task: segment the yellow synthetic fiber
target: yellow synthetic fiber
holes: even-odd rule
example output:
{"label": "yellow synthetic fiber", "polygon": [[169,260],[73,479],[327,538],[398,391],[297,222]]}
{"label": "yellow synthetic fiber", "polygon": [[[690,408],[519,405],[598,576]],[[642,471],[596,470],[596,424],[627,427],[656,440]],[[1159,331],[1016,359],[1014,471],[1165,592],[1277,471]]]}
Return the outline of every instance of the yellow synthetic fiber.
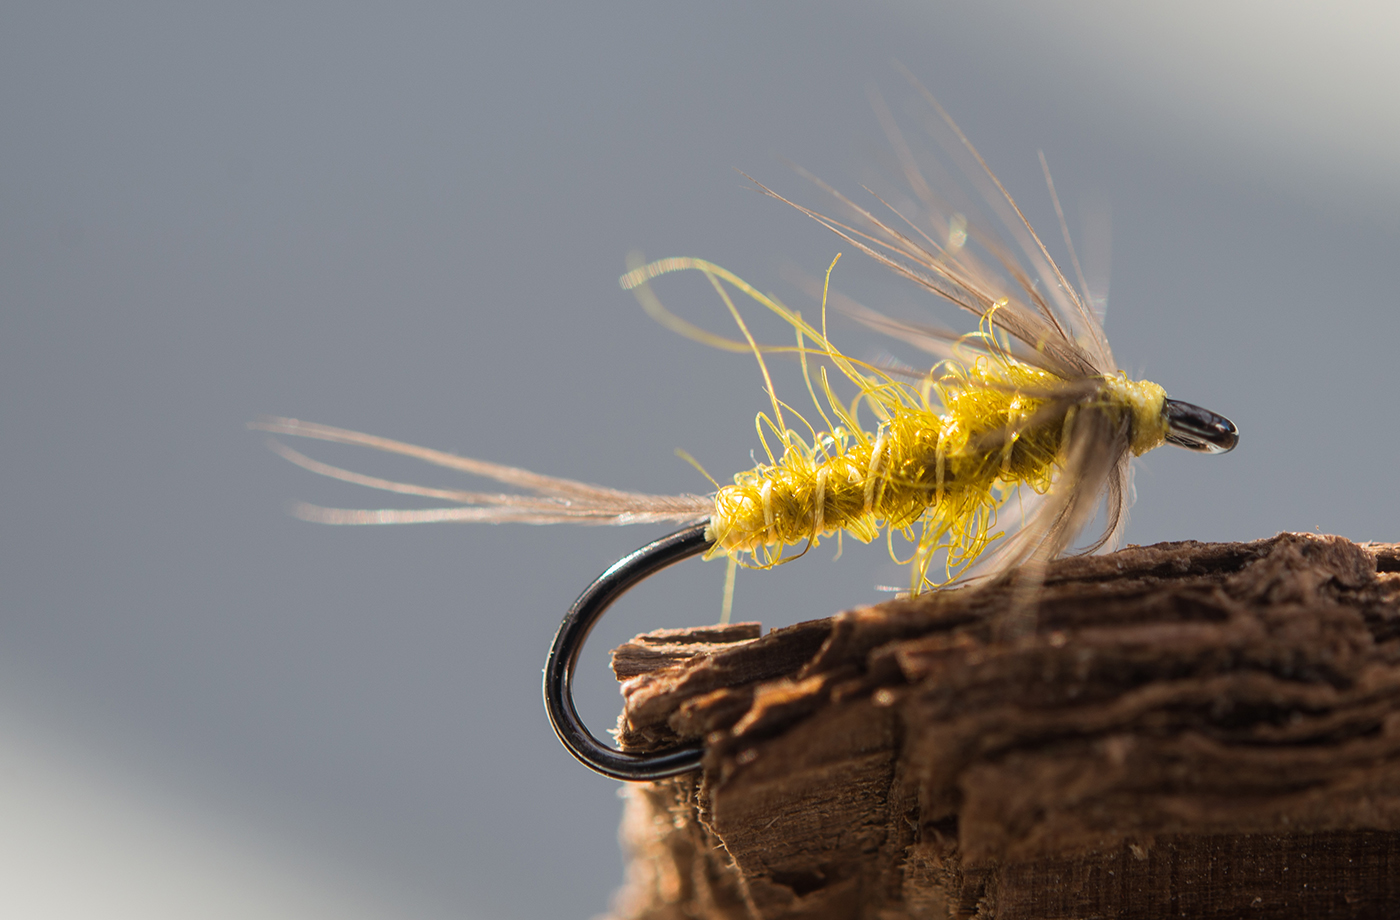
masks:
{"label": "yellow synthetic fiber", "polygon": [[[860,392],[847,407],[832,394],[824,369],[820,377],[834,425],[813,391],[812,397],[828,428],[818,432],[802,418],[808,437],[783,423],[783,404],[771,393],[775,417],[758,416],[759,432],[770,461],[740,473],[716,493],[708,534],[719,552],[751,567],[768,568],[794,558],[825,536],[844,531],[864,543],[898,530],[914,543],[912,591],[936,584],[926,574],[935,552],[947,549],[948,578],[952,578],[979,556],[996,537],[996,510],[1018,486],[1046,493],[1062,463],[1062,443],[1078,411],[1092,408],[1128,425],[1131,448],[1136,455],[1164,441],[1163,388],[1122,376],[1070,381],[1013,359],[984,321],[982,331],[966,338],[967,360],[943,361],[916,387],[840,353],[825,336],[825,307],[820,331],[790,309],[713,264],[691,259],[667,259],[636,268],[622,279],[623,287],[642,288],[653,315],[664,309],[644,284],[659,275],[688,268],[704,272],[720,293],[751,343],[748,331],[719,281],[726,281],[791,324],[799,335],[796,349],[752,348],[762,366],[764,351],[797,351],[806,377],[808,357],[830,360]],[[855,417],[863,404],[880,419],[874,433],[863,431]],[[782,444],[777,457],[763,436],[765,426]],[[784,548],[797,546],[801,552],[784,556]]]}

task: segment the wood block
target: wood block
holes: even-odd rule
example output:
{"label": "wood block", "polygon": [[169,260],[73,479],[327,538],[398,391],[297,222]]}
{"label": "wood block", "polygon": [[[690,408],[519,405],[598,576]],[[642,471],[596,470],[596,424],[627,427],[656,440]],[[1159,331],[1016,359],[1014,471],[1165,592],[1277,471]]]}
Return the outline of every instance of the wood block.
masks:
{"label": "wood block", "polygon": [[922,920],[926,918],[1375,918],[1400,916],[1400,547],[1303,534],[1241,544],[1170,543],[1056,562],[1029,603],[1012,585],[949,590],[864,608],[762,634],[756,623],[642,635],[614,652],[627,703],[617,731],[622,746],[641,751],[702,738],[707,749],[701,773],[629,788],[624,834],[631,865],[613,915],[620,920],[687,918]]}

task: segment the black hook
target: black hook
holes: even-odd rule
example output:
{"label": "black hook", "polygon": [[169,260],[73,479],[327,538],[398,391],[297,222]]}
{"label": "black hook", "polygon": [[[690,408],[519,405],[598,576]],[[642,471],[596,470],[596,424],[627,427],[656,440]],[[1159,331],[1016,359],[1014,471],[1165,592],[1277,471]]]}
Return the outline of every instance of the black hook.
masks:
{"label": "black hook", "polygon": [[544,669],[544,697],[547,713],[559,739],[576,759],[598,773],[625,781],[651,781],[698,770],[704,749],[697,745],[644,754],[627,753],[610,747],[597,740],[584,725],[572,700],[572,679],[579,655],[591,630],[612,603],[637,584],[668,566],[707,550],[711,544],[705,535],[708,524],[702,522],[662,538],[626,555],[607,569],[583,592],[566,615],[557,632]]}

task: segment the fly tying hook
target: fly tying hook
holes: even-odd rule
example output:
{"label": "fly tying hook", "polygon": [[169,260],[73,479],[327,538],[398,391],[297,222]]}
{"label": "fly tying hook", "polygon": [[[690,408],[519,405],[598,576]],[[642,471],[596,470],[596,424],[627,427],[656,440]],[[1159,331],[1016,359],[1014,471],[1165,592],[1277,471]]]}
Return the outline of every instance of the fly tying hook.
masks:
{"label": "fly tying hook", "polygon": [[[559,739],[576,759],[599,774],[623,781],[654,781],[699,769],[704,752],[701,745],[688,745],[658,752],[632,753],[615,749],[596,739],[583,723],[572,698],[572,679],[582,648],[594,626],[617,599],[645,579],[689,557],[703,553],[710,547],[707,521],[683,529],[648,544],[619,559],[590,584],[570,608],[554,637],[544,670],[543,696],[548,716]],[[1163,409],[1168,421],[1170,442],[1197,451],[1221,453],[1234,449],[1238,441],[1238,430],[1227,418],[1195,405],[1169,399]]]}

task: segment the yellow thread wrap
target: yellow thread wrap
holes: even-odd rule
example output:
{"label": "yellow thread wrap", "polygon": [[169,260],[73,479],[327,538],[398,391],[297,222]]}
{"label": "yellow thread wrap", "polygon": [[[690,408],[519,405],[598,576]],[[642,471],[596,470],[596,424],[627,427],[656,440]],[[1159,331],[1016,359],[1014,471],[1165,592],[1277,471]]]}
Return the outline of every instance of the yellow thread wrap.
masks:
{"label": "yellow thread wrap", "polygon": [[1130,447],[1135,457],[1164,444],[1168,431],[1168,423],[1164,411],[1166,392],[1161,386],[1149,381],[1132,381],[1120,372],[1118,376],[1105,378],[1106,393],[1110,395],[1110,399],[1129,408],[1132,414]]}

